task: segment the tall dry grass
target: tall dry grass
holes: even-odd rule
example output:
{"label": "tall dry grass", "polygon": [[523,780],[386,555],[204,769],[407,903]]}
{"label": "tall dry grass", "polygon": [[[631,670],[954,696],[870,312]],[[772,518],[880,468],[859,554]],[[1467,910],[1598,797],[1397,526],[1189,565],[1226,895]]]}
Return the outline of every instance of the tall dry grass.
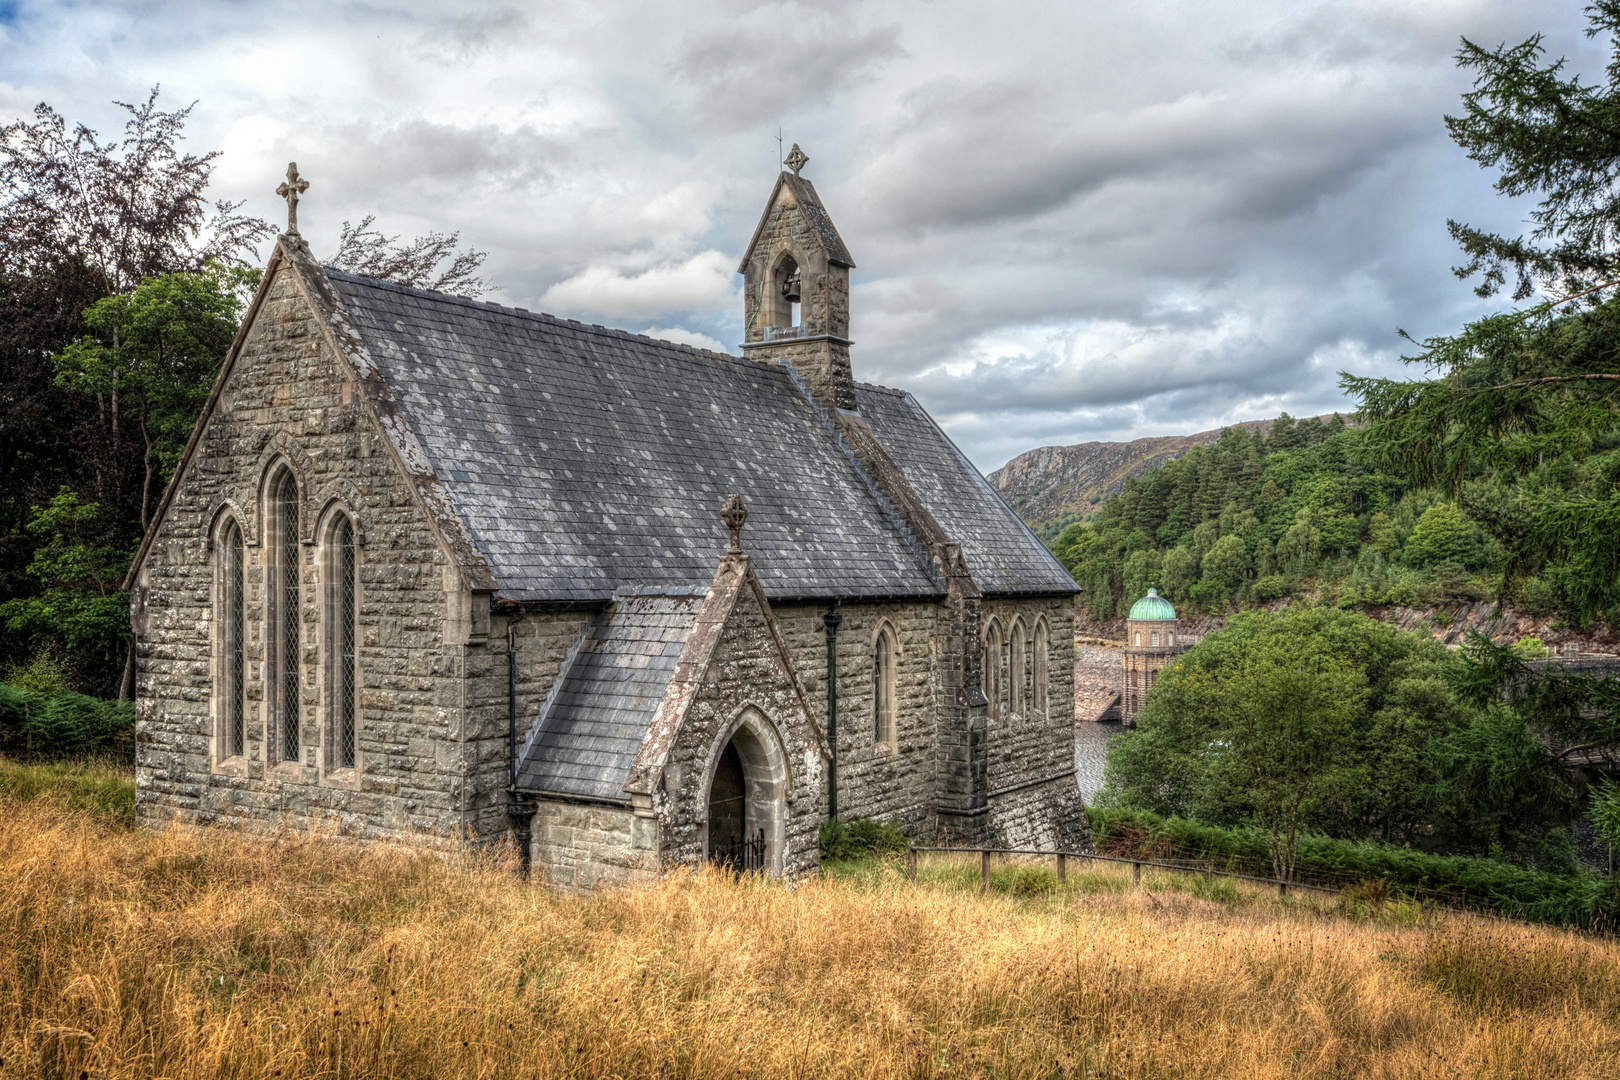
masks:
{"label": "tall dry grass", "polygon": [[1160,885],[1132,894],[1118,880],[1077,875],[1065,892],[979,898],[952,875],[976,870],[931,864],[915,890],[894,867],[793,886],[682,872],[650,888],[584,898],[521,886],[496,862],[446,859],[401,847],[346,848],[321,835],[258,839],[203,829],[137,833],[45,803],[0,803],[0,1077],[764,1077],[1612,1077],[1620,1074],[1620,947],[1563,932],[1449,916],[1433,921],[1351,920],[1315,906],[1229,890],[1210,900]]}

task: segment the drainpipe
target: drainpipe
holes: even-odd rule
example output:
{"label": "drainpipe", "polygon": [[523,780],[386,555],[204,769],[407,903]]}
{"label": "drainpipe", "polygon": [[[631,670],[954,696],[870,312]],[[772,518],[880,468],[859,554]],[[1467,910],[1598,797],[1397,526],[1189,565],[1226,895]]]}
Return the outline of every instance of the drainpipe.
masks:
{"label": "drainpipe", "polygon": [[515,626],[525,614],[521,611],[508,621],[508,692],[509,746],[508,785],[509,797],[508,814],[519,850],[521,874],[525,880],[529,878],[531,866],[531,824],[537,808],[517,788],[518,762],[516,740],[516,719],[517,715]]}
{"label": "drainpipe", "polygon": [[823,615],[827,644],[827,713],[828,719],[827,732],[830,754],[828,769],[828,794],[829,819],[838,818],[837,752],[837,631],[844,618],[837,610],[839,601],[833,600],[827,612]]}

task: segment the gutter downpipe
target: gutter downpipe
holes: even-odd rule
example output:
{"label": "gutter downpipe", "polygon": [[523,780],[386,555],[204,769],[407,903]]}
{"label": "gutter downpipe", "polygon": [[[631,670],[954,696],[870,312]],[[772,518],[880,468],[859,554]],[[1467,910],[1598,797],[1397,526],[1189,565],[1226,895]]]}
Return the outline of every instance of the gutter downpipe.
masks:
{"label": "gutter downpipe", "polygon": [[844,618],[837,610],[839,601],[835,599],[823,616],[827,645],[827,714],[828,718],[827,733],[830,756],[828,767],[828,802],[829,820],[838,819],[837,750],[837,631]]}
{"label": "gutter downpipe", "polygon": [[515,840],[519,848],[521,877],[526,880],[530,877],[531,857],[532,820],[538,810],[517,787],[518,766],[516,740],[516,718],[517,714],[515,625],[524,617],[522,610],[509,620],[507,629],[509,750],[508,779],[509,803],[507,812],[512,825]]}

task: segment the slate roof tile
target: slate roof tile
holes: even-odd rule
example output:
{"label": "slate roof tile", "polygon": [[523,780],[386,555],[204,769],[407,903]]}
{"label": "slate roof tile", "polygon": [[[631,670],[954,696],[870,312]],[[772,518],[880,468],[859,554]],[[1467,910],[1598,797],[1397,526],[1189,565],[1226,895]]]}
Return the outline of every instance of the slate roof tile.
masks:
{"label": "slate roof tile", "polygon": [[[682,648],[693,627],[702,602],[700,598],[655,596],[618,599],[610,615],[593,628],[591,640],[563,675],[563,684],[549,701],[534,737],[527,742],[518,766],[518,786],[528,790],[627,803],[622,789],[650,722],[670,683]],[[659,655],[646,655],[648,643],[670,630],[680,634],[669,650],[653,641]]]}
{"label": "slate roof tile", "polygon": [[857,409],[945,531],[962,545],[963,557],[976,584],[986,595],[1028,593],[1075,593],[1079,589],[1069,574],[909,393],[869,384],[856,384]]}
{"label": "slate roof tile", "polygon": [[[745,542],[762,585],[771,598],[929,597],[942,592],[919,548],[814,411],[800,386],[783,368],[612,330],[326,270],[343,307],[505,596],[519,600],[606,601],[617,590],[686,586],[701,594],[728,543],[717,512],[726,494],[738,491],[750,509]],[[953,538],[961,540],[971,570],[984,592],[1071,591],[1072,581],[909,395],[862,385],[857,392],[863,414]]]}

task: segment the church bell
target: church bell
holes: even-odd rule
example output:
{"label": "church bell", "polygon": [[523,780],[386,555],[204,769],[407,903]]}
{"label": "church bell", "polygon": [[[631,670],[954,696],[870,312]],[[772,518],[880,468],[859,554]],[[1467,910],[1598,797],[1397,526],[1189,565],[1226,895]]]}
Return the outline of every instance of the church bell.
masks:
{"label": "church bell", "polygon": [[796,269],[792,275],[786,279],[783,285],[783,295],[788,302],[796,304],[801,302],[801,272]]}

